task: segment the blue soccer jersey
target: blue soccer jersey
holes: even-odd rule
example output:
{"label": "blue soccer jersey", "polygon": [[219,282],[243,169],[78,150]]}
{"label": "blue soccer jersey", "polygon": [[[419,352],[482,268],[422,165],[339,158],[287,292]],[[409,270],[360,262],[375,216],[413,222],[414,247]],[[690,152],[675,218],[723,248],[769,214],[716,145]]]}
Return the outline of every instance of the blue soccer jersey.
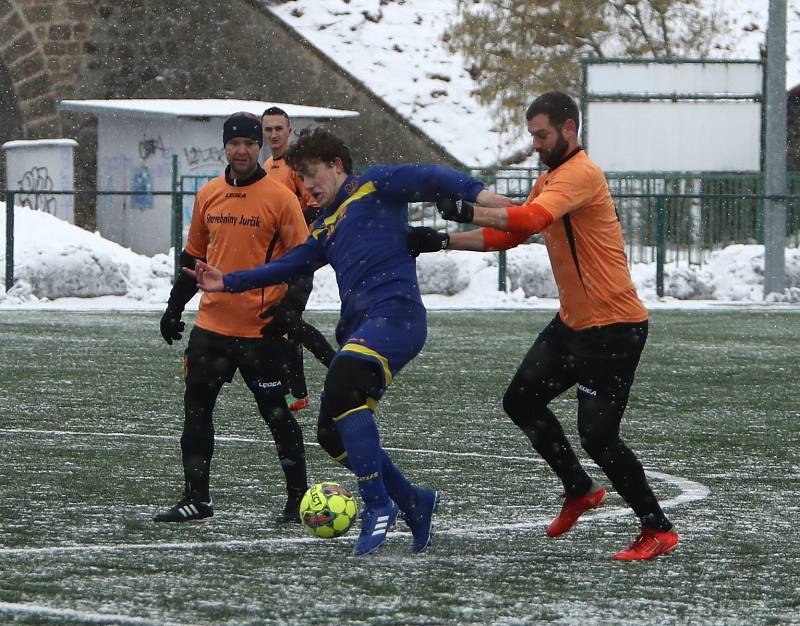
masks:
{"label": "blue soccer jersey", "polygon": [[[340,188],[334,201],[315,222],[308,240],[279,259],[258,268],[224,275],[225,291],[239,292],[287,281],[329,263],[335,271],[341,302],[341,319],[337,329],[337,340],[344,350],[379,361],[388,380],[423,347],[426,332],[425,315],[417,280],[415,260],[408,251],[406,237],[408,230],[408,202],[431,201],[453,194],[473,203],[484,184],[455,170],[427,165],[373,166],[362,174],[349,176]],[[395,319],[399,324],[392,324],[392,332],[378,319]]]}

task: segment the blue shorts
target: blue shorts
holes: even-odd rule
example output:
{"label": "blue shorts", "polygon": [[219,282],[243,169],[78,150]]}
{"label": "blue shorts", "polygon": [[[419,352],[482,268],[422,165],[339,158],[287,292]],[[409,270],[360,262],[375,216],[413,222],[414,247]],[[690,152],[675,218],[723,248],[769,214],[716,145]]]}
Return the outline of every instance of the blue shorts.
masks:
{"label": "blue shorts", "polygon": [[382,393],[387,388],[396,374],[421,351],[427,337],[427,325],[425,308],[421,306],[409,307],[407,302],[392,311],[392,307],[382,306],[363,317],[355,329],[346,336],[342,336],[341,346],[334,359],[346,356],[373,362],[378,366],[383,376]]}

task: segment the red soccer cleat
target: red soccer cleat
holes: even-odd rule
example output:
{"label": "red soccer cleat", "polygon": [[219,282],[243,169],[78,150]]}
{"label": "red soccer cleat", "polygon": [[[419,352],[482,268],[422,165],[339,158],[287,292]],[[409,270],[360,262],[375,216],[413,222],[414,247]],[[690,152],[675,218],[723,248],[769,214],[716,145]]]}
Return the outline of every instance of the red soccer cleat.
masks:
{"label": "red soccer cleat", "polygon": [[640,533],[634,541],[625,549],[616,553],[612,556],[612,560],[634,561],[635,560],[648,560],[669,552],[676,548],[679,542],[679,536],[674,530],[664,531],[644,526],[641,526]]}
{"label": "red soccer cleat", "polygon": [[297,399],[289,405],[289,409],[294,412],[305,409],[309,407],[311,403],[309,397],[304,397],[306,398]]}
{"label": "red soccer cleat", "polygon": [[564,502],[561,510],[559,514],[551,523],[548,527],[546,532],[549,537],[556,537],[565,533],[571,529],[576,523],[579,517],[588,510],[598,507],[604,500],[607,492],[605,488],[600,488],[599,490],[587,493],[581,496],[572,496],[568,494],[564,494]]}

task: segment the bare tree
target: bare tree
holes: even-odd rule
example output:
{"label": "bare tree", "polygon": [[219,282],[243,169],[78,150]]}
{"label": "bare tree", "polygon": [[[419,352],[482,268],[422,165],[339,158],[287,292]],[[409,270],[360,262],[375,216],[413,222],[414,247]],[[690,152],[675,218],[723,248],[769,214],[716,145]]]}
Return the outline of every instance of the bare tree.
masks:
{"label": "bare tree", "polygon": [[702,11],[699,0],[458,0],[458,20],[443,36],[451,51],[463,55],[470,73],[479,85],[474,94],[480,102],[496,111],[499,129],[506,130],[518,126],[521,112],[535,95],[557,88],[577,95],[580,85],[579,58],[584,55],[600,57],[707,57],[721,39],[727,25],[720,15]]}

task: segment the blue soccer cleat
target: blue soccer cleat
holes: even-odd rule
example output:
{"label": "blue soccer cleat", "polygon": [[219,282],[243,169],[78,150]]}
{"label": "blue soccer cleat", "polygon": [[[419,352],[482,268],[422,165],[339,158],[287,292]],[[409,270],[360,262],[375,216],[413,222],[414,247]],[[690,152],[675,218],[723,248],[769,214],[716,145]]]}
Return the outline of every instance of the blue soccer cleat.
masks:
{"label": "blue soccer cleat", "polygon": [[432,523],[433,513],[438,509],[439,495],[435,490],[420,487],[416,489],[416,502],[408,510],[404,511],[404,518],[405,522],[412,532],[412,553],[420,553],[432,544]]}
{"label": "blue soccer cleat", "polygon": [[365,508],[361,515],[361,530],[352,554],[358,556],[364,556],[375,552],[385,541],[388,530],[394,526],[398,513],[398,508],[392,500],[382,506]]}

